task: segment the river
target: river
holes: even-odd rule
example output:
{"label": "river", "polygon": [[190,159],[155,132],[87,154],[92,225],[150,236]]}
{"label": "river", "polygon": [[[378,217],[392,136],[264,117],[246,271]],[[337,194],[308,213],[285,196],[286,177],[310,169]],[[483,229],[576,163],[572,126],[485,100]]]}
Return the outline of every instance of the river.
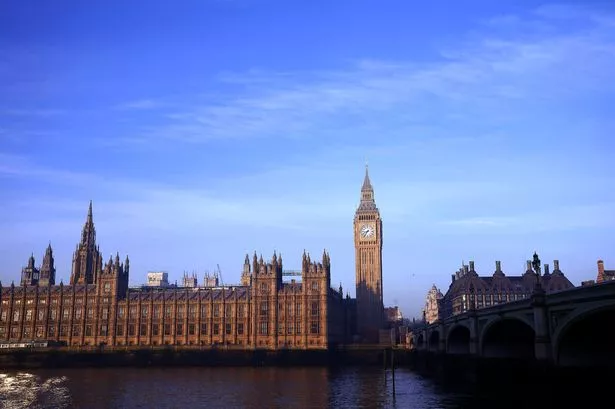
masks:
{"label": "river", "polygon": [[468,394],[451,392],[409,370],[397,369],[395,375],[395,396],[390,371],[385,375],[382,369],[348,367],[339,369],[317,368],[177,368],[58,369],[0,373],[0,408],[12,409],[25,408],[78,408],[91,409],[114,408],[300,408],[460,408],[492,406]]}

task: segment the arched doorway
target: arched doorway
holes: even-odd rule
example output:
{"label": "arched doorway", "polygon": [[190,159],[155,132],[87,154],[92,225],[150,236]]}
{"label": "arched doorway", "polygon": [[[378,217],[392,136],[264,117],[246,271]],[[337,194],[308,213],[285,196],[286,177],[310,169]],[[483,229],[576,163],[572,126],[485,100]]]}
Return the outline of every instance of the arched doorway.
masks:
{"label": "arched doorway", "polygon": [[470,354],[470,330],[466,327],[462,325],[458,325],[452,329],[449,333],[447,343],[447,353],[452,354]]}
{"label": "arched doorway", "polygon": [[510,358],[535,359],[535,331],[526,323],[517,319],[502,319],[487,327],[484,331],[482,338],[482,356],[488,358]]}

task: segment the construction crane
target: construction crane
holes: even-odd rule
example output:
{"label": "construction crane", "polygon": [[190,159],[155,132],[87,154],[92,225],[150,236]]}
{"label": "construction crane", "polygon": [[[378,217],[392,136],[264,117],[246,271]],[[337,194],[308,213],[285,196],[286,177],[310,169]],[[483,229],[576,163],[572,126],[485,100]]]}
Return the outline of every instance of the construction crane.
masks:
{"label": "construction crane", "polygon": [[217,269],[216,274],[218,275],[219,281],[219,285],[222,286],[225,284],[223,282],[221,270],[219,264],[217,264]]}

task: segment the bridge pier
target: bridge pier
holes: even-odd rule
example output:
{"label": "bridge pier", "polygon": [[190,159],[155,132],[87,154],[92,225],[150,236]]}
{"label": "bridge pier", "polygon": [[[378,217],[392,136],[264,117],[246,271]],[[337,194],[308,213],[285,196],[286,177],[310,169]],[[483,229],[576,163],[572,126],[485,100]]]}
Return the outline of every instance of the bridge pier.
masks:
{"label": "bridge pier", "polygon": [[549,324],[548,313],[546,302],[546,291],[537,285],[532,295],[531,304],[533,310],[534,320],[535,342],[535,357],[539,362],[551,363],[553,362],[552,349]]}

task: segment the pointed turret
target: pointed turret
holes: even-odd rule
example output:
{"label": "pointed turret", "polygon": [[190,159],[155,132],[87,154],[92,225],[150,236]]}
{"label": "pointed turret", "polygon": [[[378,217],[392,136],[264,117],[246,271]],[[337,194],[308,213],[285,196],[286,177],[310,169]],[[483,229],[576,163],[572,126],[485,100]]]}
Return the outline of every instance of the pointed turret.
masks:
{"label": "pointed turret", "polygon": [[71,284],[93,284],[100,271],[99,266],[102,266],[100,252],[96,242],[96,233],[93,218],[93,213],[92,202],[90,199],[86,221],[83,227],[81,239],[77,246],[73,259],[73,263],[70,281]]}
{"label": "pointed turret", "polygon": [[370,191],[373,192],[373,188],[371,184],[370,177],[369,179],[368,165],[366,164],[365,170],[365,174],[364,181],[362,187],[362,192]]}
{"label": "pointed turret", "polygon": [[55,285],[55,268],[54,264],[53,251],[50,242],[45,253],[40,271],[39,285],[44,286]]}
{"label": "pointed turret", "polygon": [[378,210],[375,203],[374,196],[374,190],[369,176],[368,168],[366,164],[365,176],[361,190],[361,199],[359,207],[356,212],[377,212]]}

